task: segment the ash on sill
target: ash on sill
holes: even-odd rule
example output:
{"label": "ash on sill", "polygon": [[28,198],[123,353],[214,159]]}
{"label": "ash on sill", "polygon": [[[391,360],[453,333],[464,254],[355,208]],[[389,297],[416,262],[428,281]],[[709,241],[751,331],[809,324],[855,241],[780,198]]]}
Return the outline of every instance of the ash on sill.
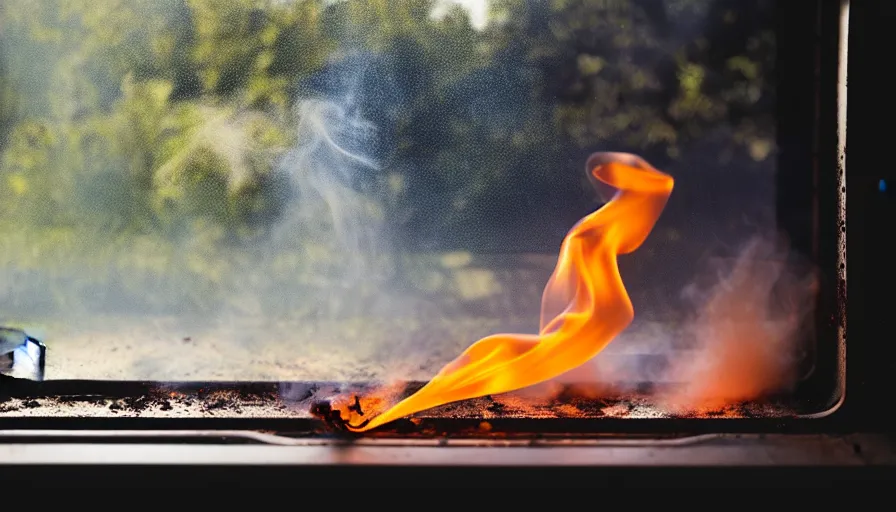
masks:
{"label": "ash on sill", "polygon": [[[364,383],[304,382],[285,385],[273,383],[215,383],[204,385],[193,383],[149,384],[145,390],[125,396],[84,391],[26,394],[0,396],[0,417],[71,417],[94,418],[128,417],[151,418],[253,418],[314,419],[315,404],[323,403],[340,394],[367,393],[376,386]],[[411,418],[473,420],[566,418],[571,419],[621,418],[666,418],[671,416],[652,403],[650,393],[628,393],[598,398],[594,390],[582,385],[568,385],[551,399],[518,393],[491,396],[449,404],[418,413]],[[794,417],[794,409],[784,402],[742,404],[700,414],[707,417]],[[422,382],[405,383],[401,395],[407,395],[423,386]]]}

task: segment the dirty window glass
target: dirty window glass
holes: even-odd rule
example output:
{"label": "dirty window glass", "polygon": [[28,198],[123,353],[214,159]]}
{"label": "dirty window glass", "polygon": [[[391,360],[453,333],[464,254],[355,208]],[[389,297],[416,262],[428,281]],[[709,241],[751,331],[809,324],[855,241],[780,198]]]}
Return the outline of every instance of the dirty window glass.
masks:
{"label": "dirty window glass", "polygon": [[[732,294],[758,307],[767,305],[769,274],[757,263],[774,259],[766,246],[754,242],[775,230],[775,48],[773,3],[729,0],[408,1],[348,0],[4,0],[0,13],[0,324],[26,328],[49,345],[47,378],[195,380],[426,380],[477,339],[498,332],[537,333],[542,292],[569,228],[605,203],[583,168],[589,155],[598,151],[632,152],[675,178],[675,189],[656,227],[638,251],[620,258],[620,271],[636,312],[634,322],[593,363],[603,376],[633,382],[666,378],[648,365],[623,363],[625,354],[665,354],[699,349],[700,336],[680,334],[696,319],[711,327]],[[764,326],[766,312],[750,310],[741,323]],[[789,327],[776,322],[772,335],[786,338]],[[737,266],[746,247],[753,264]]]}

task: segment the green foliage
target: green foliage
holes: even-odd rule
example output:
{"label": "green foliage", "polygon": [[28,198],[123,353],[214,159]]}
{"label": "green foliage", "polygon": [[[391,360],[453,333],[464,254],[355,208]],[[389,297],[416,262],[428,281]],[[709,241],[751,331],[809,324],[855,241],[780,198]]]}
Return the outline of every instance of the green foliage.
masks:
{"label": "green foliage", "polygon": [[[520,204],[547,203],[542,195],[582,200],[589,193],[581,175],[566,171],[570,154],[610,145],[673,158],[722,125],[731,130],[715,156],[739,152],[761,162],[773,154],[773,36],[749,9],[734,0],[614,0],[490,1],[490,25],[481,31],[472,27],[465,11],[456,7],[434,18],[435,0],[4,0],[0,6],[0,236],[4,246],[2,268],[26,271],[67,267],[84,269],[83,290],[120,288],[137,297],[155,307],[172,298],[212,308],[214,292],[261,258],[308,284],[315,267],[348,258],[310,236],[288,253],[264,256],[252,251],[252,241],[264,236],[287,203],[276,162],[297,140],[293,112],[310,79],[346,60],[354,49],[368,53],[381,74],[363,89],[359,112],[376,124],[383,143],[375,156],[382,166],[360,200],[370,218],[380,216],[399,245],[411,249],[417,239],[468,240],[470,224],[482,229],[468,249],[506,245],[535,232],[546,210],[512,230],[504,227]],[[717,30],[681,31],[695,18]],[[29,247],[29,257],[16,256],[16,247]]]}

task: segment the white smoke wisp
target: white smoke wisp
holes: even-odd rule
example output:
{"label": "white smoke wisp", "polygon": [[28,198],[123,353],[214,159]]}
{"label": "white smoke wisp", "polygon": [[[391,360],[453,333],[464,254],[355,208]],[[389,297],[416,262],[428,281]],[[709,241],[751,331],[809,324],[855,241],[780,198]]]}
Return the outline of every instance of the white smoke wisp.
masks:
{"label": "white smoke wisp", "polygon": [[363,151],[376,134],[375,127],[339,103],[322,99],[305,99],[298,102],[296,109],[297,126],[296,131],[297,143],[283,158],[279,167],[288,175],[295,199],[274,233],[275,244],[298,247],[297,237],[322,249],[320,258],[329,270],[319,274],[327,286],[351,287],[359,280],[376,274],[374,263],[382,252],[383,224],[382,212],[374,194],[365,193],[363,186],[365,174],[376,172],[380,166]]}

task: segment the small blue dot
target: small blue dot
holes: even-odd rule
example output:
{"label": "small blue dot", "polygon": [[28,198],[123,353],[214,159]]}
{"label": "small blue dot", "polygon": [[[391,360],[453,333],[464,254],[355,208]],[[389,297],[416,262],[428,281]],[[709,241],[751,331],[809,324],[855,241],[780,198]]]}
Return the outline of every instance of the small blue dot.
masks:
{"label": "small blue dot", "polygon": [[886,180],[882,179],[880,180],[879,181],[878,188],[880,192],[885,192],[887,189],[887,185]]}

